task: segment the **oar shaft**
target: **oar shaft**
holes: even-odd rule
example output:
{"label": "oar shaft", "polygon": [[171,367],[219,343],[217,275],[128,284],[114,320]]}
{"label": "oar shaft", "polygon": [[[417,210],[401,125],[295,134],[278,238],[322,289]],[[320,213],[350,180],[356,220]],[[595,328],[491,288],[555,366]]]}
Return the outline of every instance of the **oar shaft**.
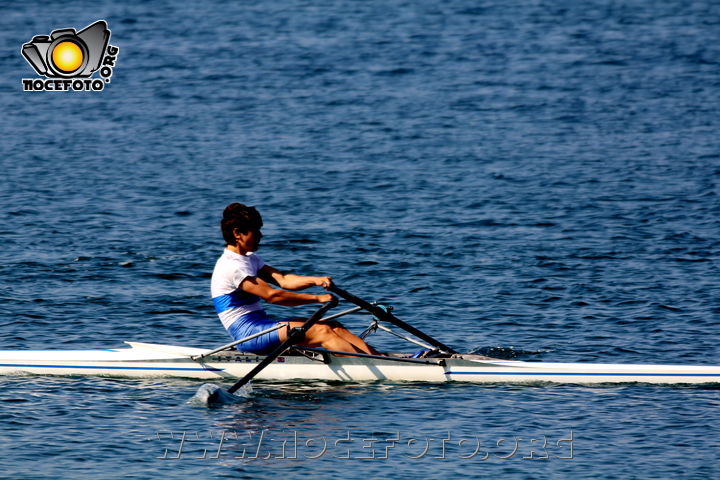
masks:
{"label": "oar shaft", "polygon": [[335,286],[331,286],[330,290],[342,298],[361,307],[370,312],[378,319],[391,323],[413,335],[427,342],[431,345],[444,351],[450,353],[457,353],[456,351],[412,326],[399,319],[393,315],[379,307],[371,304],[353,295],[346,291]]}
{"label": "oar shaft", "polygon": [[287,348],[303,341],[305,336],[305,332],[321,319],[326,312],[337,305],[338,301],[336,297],[333,297],[332,300],[324,305],[318,310],[300,327],[291,329],[287,339],[245,376],[228,389],[228,393],[233,393],[246,384],[268,365],[284,352]]}
{"label": "oar shaft", "polygon": [[279,324],[267,329],[257,333],[217,348],[208,352],[198,355],[190,357],[194,360],[199,360],[206,357],[211,355],[228,349],[240,344],[261,336],[279,329],[287,326],[287,324]]}
{"label": "oar shaft", "polygon": [[378,328],[395,336],[402,339],[426,349],[432,348],[431,346],[421,342],[413,339],[407,336],[399,334],[396,332],[383,325],[377,324],[377,328]]}
{"label": "oar shaft", "polygon": [[363,307],[354,307],[354,308],[332,315],[323,318],[323,321],[328,321],[346,315],[357,312],[363,309],[361,308]]}

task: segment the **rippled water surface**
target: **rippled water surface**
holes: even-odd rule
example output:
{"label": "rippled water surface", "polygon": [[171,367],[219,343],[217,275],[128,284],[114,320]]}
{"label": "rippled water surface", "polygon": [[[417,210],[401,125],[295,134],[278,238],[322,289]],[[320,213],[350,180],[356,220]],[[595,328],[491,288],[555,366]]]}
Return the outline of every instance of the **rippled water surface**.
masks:
{"label": "rippled water surface", "polygon": [[[264,2],[6,2],[0,5],[0,98],[0,349],[118,348],[126,340],[210,347],[228,342],[209,298],[209,276],[223,245],[218,226],[222,208],[233,200],[257,206],[266,221],[261,255],[272,266],[302,274],[331,274],[339,285],[361,297],[394,305],[396,315],[458,349],[532,361],[719,365],[720,153],[720,5],[710,1],[530,1],[309,2],[273,0]],[[310,475],[361,480],[413,474],[429,478],[719,478],[718,386],[577,385],[273,384],[255,382],[242,402],[210,408],[191,401],[202,381],[10,377],[0,379],[0,478],[298,478]],[[20,54],[22,44],[61,27],[82,28],[104,18],[120,51],[111,81],[102,92],[23,92],[21,79],[37,75]],[[306,315],[313,308],[270,307],[273,316]],[[379,334],[371,341],[382,349],[407,347]],[[361,317],[346,321],[356,331],[366,326]]]}

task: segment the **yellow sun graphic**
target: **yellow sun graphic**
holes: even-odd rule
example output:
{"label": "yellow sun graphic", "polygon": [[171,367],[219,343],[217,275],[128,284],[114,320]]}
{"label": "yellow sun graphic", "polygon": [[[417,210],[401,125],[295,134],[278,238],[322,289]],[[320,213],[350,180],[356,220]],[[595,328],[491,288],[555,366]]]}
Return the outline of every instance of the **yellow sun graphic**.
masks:
{"label": "yellow sun graphic", "polygon": [[54,65],[63,72],[70,73],[75,71],[80,68],[83,62],[83,52],[77,44],[69,41],[64,41],[55,46],[52,53],[52,60]]}

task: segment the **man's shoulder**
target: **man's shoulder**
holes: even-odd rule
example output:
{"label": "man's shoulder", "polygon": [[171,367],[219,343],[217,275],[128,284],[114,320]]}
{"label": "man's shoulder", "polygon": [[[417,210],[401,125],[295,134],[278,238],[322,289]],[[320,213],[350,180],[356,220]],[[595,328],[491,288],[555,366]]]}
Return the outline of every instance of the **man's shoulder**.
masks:
{"label": "man's shoulder", "polygon": [[217,263],[217,267],[236,267],[234,268],[242,267],[255,269],[259,270],[264,265],[264,261],[258,256],[253,253],[249,253],[248,255],[242,255],[226,249],[223,254],[219,259]]}

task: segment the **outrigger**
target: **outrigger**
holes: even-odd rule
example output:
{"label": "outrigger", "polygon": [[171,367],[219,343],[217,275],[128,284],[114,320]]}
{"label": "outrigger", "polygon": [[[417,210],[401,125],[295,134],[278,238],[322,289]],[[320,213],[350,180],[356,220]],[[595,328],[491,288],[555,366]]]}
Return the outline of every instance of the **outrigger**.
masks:
{"label": "outrigger", "polygon": [[[332,287],[333,293],[358,306],[325,318],[331,319],[364,310],[372,314],[372,324],[359,336],[363,338],[378,329],[389,332],[422,348],[421,353],[414,355],[410,352],[392,352],[382,356],[334,351],[298,346],[305,331],[322,318],[329,309],[336,306],[338,300],[325,304],[300,328],[291,330],[287,340],[271,354],[265,356],[240,352],[235,347],[257,336],[284,326],[277,326],[260,333],[211,350],[169,345],[128,342],[130,348],[82,350],[32,350],[0,351],[0,375],[35,375],[133,377],[139,378],[168,377],[240,380],[227,390],[232,393],[253,378],[268,381],[286,381],[290,380],[360,382],[368,381],[419,382],[531,383],[543,382],[585,384],[640,382],[658,384],[685,384],[720,383],[720,366],[564,363],[529,362],[499,359],[476,354],[460,353],[395,317],[389,308],[367,302],[337,287]],[[415,338],[392,331],[385,322],[404,330]]]}

